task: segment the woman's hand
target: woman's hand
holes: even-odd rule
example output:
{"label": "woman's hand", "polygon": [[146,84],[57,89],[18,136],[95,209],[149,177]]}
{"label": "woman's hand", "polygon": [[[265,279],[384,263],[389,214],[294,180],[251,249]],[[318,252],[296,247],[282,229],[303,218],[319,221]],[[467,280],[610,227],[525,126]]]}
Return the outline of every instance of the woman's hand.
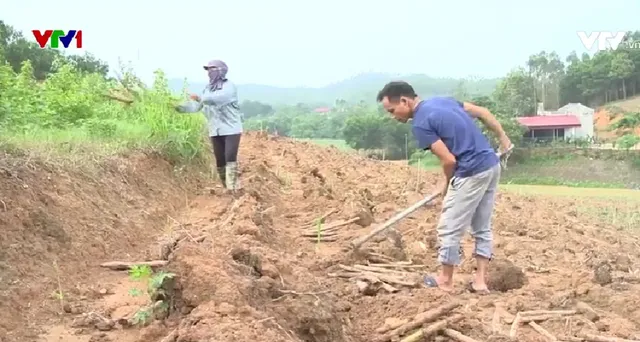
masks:
{"label": "woman's hand", "polygon": [[190,99],[196,101],[200,101],[200,96],[196,94],[191,94],[190,97]]}

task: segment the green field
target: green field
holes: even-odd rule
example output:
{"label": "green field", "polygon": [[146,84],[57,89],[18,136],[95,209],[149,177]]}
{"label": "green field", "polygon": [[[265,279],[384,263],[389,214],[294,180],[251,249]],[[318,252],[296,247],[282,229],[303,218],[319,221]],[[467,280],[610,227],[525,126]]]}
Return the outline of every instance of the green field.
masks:
{"label": "green field", "polygon": [[563,186],[547,185],[535,185],[513,184],[501,184],[500,188],[505,191],[525,195],[539,195],[559,197],[567,197],[581,199],[589,198],[596,199],[622,199],[640,203],[640,190],[603,188],[583,188]]}

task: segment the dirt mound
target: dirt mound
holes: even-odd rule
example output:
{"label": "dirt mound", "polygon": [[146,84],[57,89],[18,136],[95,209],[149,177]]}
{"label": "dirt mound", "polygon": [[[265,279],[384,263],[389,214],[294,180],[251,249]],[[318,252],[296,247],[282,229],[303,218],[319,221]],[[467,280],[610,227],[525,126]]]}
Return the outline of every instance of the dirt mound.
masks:
{"label": "dirt mound", "polygon": [[[598,138],[604,141],[610,142],[614,141],[622,135],[620,133],[610,129],[610,125],[622,119],[625,110],[622,108],[632,108],[626,111],[637,111],[638,107],[623,107],[614,106],[610,108],[602,107],[597,110],[594,115],[594,126]],[[634,130],[633,134],[640,135],[640,127]]]}
{"label": "dirt mound", "polygon": [[[471,239],[465,240],[456,293],[452,295],[420,286],[422,274],[437,271],[435,228],[439,204],[425,207],[397,224],[394,230],[370,240],[358,254],[345,249],[351,241],[435,189],[439,175],[396,164],[371,160],[288,139],[248,133],[243,139],[241,161],[243,192],[234,196],[215,188],[206,188],[192,200],[178,190],[186,184],[171,177],[172,167],[154,157],[120,160],[91,177],[59,170],[45,173],[43,165],[36,169],[23,167],[6,176],[2,188],[10,220],[1,219],[1,228],[10,232],[0,240],[0,253],[11,251],[7,264],[12,275],[2,279],[3,294],[25,310],[30,302],[43,304],[30,310],[40,320],[57,315],[59,322],[49,323],[45,341],[152,341],[173,342],[218,341],[386,341],[385,336],[445,334],[454,339],[461,333],[479,340],[497,340],[509,332],[514,319],[524,323],[517,329],[518,341],[541,341],[538,326],[556,336],[590,334],[635,338],[640,326],[637,237],[610,228],[576,220],[574,204],[550,198],[544,201],[508,194],[499,194],[494,222],[496,254],[491,279],[495,291],[483,297],[464,290],[474,269]],[[132,261],[155,260],[157,265],[149,283],[150,297],[131,295],[133,289],[148,290],[122,273],[97,268],[101,261]],[[1,318],[10,340],[31,341],[15,315]],[[141,307],[157,308],[142,329],[129,326],[139,317]],[[59,225],[30,223],[33,229],[17,228],[23,221],[38,222],[38,215],[60,220]],[[30,205],[42,194],[48,194],[49,204]],[[61,288],[64,295],[64,308],[51,293]],[[179,215],[174,213],[180,203],[189,205]],[[56,273],[50,261],[55,259],[61,271]],[[190,183],[192,195],[198,186]]]}
{"label": "dirt mound", "polygon": [[492,264],[488,278],[488,286],[490,290],[504,292],[511,290],[519,289],[523,287],[527,280],[525,274],[520,267],[518,267],[508,260],[492,260]]}
{"label": "dirt mound", "polygon": [[105,160],[99,165],[65,165],[34,159],[27,155],[14,155],[2,154],[0,158],[0,194],[2,194],[0,212],[0,290],[3,298],[0,302],[0,336],[7,335],[10,341],[16,341],[17,337],[32,338],[31,333],[38,334],[40,321],[31,326],[23,326],[24,322],[39,318],[30,316],[34,310],[46,314],[59,314],[60,308],[59,301],[66,302],[66,296],[89,298],[99,296],[98,290],[85,285],[102,272],[97,266],[96,260],[116,259],[127,256],[139,258],[145,255],[148,241],[157,237],[166,226],[166,215],[182,204],[191,186],[183,187],[185,181],[180,179],[169,164],[157,156],[139,154]]}

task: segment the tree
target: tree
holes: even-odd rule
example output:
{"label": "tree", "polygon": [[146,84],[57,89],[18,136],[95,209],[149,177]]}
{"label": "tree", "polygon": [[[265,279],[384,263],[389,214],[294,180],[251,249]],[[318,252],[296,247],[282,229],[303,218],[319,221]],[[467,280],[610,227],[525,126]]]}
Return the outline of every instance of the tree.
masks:
{"label": "tree", "polygon": [[71,55],[67,57],[68,62],[75,68],[83,72],[90,73],[94,73],[106,77],[109,71],[109,66],[104,62],[98,59],[90,53],[86,53],[83,55]]}
{"label": "tree", "polygon": [[384,148],[383,141],[384,129],[383,127],[387,121],[384,116],[374,113],[355,113],[350,115],[345,121],[345,126],[343,132],[344,139],[353,149],[380,149]]}
{"label": "tree", "polygon": [[535,99],[534,79],[522,68],[517,68],[509,73],[500,82],[495,89],[493,96],[496,102],[496,106],[497,110],[507,116],[513,117],[534,115],[536,106]]}
{"label": "tree", "polygon": [[473,104],[487,108],[490,112],[495,113],[498,111],[497,104],[491,97],[487,96],[477,96],[470,100]]}
{"label": "tree", "polygon": [[630,78],[633,74],[635,67],[633,61],[629,58],[629,54],[623,51],[614,55],[611,62],[611,67],[610,76],[619,81],[622,87],[623,97],[625,99],[627,98],[626,79]]}
{"label": "tree", "polygon": [[247,130],[262,130],[273,134],[277,134],[283,136],[290,136],[293,120],[296,116],[296,113],[288,110],[283,110],[273,115],[260,115],[247,119],[244,124]]}
{"label": "tree", "polygon": [[245,116],[245,118],[249,118],[261,115],[270,115],[274,113],[274,110],[272,106],[258,101],[244,100],[240,105],[240,107]]}
{"label": "tree", "polygon": [[582,70],[584,67],[583,63],[574,51],[568,56],[566,60],[568,64],[565,75],[560,81],[560,88],[559,95],[561,104],[571,103],[586,103],[585,98],[582,92],[578,87],[582,80]]}
{"label": "tree", "polygon": [[579,58],[574,51],[566,59],[568,64],[565,74],[560,81],[560,106],[569,102],[579,102],[594,107],[622,98],[637,95],[639,90],[637,85],[640,81],[640,51],[637,47],[640,36],[640,31],[626,33],[623,41],[616,50],[599,51],[592,56],[586,53]]}
{"label": "tree", "polygon": [[388,115],[382,114],[376,109],[370,107],[356,109],[349,114],[344,123],[343,136],[345,140],[352,148],[369,150],[378,149],[384,149],[389,159],[402,159],[411,154],[415,149],[415,145],[411,136],[411,125],[401,123],[392,118]]}
{"label": "tree", "polygon": [[536,99],[540,99],[543,104],[545,109],[554,107],[559,108],[559,83],[564,72],[564,65],[555,51],[550,53],[543,51],[535,55],[531,55],[527,63],[529,68],[530,74],[535,80],[536,88]]}
{"label": "tree", "polygon": [[466,83],[465,80],[460,80],[454,90],[453,95],[457,100],[462,101],[466,101],[470,99],[470,95],[467,89]]}

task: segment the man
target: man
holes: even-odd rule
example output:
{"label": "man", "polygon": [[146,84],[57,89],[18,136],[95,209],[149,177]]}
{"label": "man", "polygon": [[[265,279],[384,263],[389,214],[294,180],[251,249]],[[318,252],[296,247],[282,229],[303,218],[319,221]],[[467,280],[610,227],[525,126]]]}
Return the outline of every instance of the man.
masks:
{"label": "man", "polygon": [[454,267],[460,264],[460,244],[467,227],[471,226],[471,233],[475,240],[474,256],[477,262],[477,271],[473,280],[469,285],[469,290],[473,292],[488,293],[486,278],[488,265],[492,255],[492,241],[491,218],[494,205],[494,200],[501,171],[499,159],[487,139],[473,121],[474,117],[480,120],[499,138],[501,150],[505,151],[511,147],[511,142],[497,120],[487,109],[467,102],[463,103],[449,97],[436,97],[425,100],[420,99],[408,83],[399,81],[387,83],[378,94],[377,99],[394,118],[402,122],[412,119],[413,133],[420,149],[429,150],[440,159],[446,181],[440,193],[444,196],[442,210],[437,229],[440,246],[438,260],[442,266],[439,276],[425,276],[424,283],[430,287],[436,287],[448,292],[453,291],[453,279]]}

